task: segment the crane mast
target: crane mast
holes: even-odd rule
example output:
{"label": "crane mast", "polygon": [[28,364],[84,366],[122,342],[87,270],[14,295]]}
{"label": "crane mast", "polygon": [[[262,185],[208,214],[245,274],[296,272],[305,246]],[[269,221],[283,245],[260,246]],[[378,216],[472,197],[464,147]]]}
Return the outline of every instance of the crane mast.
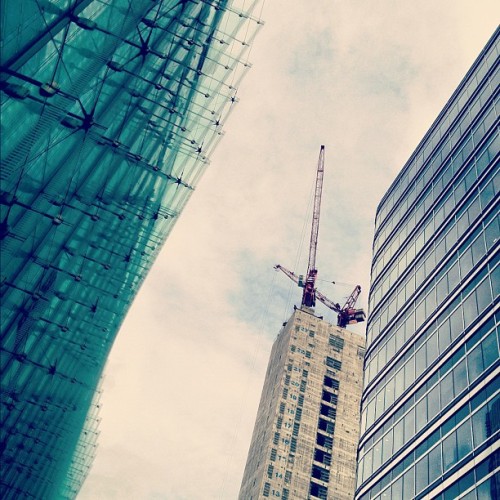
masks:
{"label": "crane mast", "polygon": [[332,301],[316,289],[316,278],[318,272],[316,268],[316,258],[319,228],[319,223],[322,191],[324,172],[324,166],[325,146],[321,145],[317,169],[315,188],[312,224],[310,241],[308,265],[305,283],[302,276],[298,276],[291,271],[278,264],[273,268],[281,271],[299,286],[304,288],[302,296],[301,306],[314,308],[317,299],[329,308],[338,314],[338,326],[343,327],[355,323],[364,321],[366,316],[362,309],[355,309],[355,305],[359,296],[361,291],[361,286],[357,285],[342,308],[339,304]]}
{"label": "crane mast", "polygon": [[316,258],[319,227],[320,210],[324,172],[324,145],[321,145],[317,169],[315,188],[313,212],[309,252],[309,258],[305,284],[302,299],[302,305],[309,307],[314,307],[316,299],[315,291],[315,285],[317,273],[316,264]]}

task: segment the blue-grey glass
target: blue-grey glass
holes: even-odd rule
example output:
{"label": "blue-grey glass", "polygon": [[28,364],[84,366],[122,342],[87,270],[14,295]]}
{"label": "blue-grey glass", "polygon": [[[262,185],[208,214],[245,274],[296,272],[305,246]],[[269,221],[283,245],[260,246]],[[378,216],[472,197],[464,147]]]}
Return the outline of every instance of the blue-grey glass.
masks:
{"label": "blue-grey glass", "polygon": [[[494,312],[500,291],[498,192],[500,186],[498,113],[497,101],[500,29],[495,33],[381,201],[376,215],[367,332],[367,347],[358,462],[364,473],[358,479],[356,497],[388,495],[399,477],[403,478],[403,499],[425,490],[432,497],[442,494],[437,488],[443,476],[453,468],[460,480],[441,495],[445,498],[467,493],[463,471],[468,471],[475,453],[490,453],[491,449],[474,451],[488,439],[486,435],[495,423],[490,417],[490,399],[499,389],[493,384],[500,368],[499,345],[496,328],[499,319]],[[377,447],[380,440],[392,442],[392,455]],[[415,478],[417,491],[409,490],[410,478]]]}

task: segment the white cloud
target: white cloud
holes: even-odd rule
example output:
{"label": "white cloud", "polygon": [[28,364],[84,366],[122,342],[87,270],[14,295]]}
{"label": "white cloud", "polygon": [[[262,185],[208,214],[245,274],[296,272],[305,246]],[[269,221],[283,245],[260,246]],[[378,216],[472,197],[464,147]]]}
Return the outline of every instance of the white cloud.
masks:
{"label": "white cloud", "polygon": [[[228,122],[226,135],[212,159],[212,163],[182,215],[131,310],[110,356],[104,387],[100,445],[94,467],[79,498],[84,499],[232,499],[237,497],[272,341],[301,291],[292,287],[293,303],[287,303],[290,287],[286,277],[271,270],[278,262],[298,272],[305,272],[310,226],[307,222],[301,264],[294,267],[320,144],[326,144],[326,167],[318,259],[320,277],[362,285],[366,305],[375,209],[380,199],[496,27],[497,2],[447,1],[402,2],[393,0],[375,2],[319,0],[315,2],[266,2],[265,25],[255,42],[251,59],[254,65],[239,91],[240,103]],[[351,291],[348,287],[324,285],[324,291],[339,301]]]}

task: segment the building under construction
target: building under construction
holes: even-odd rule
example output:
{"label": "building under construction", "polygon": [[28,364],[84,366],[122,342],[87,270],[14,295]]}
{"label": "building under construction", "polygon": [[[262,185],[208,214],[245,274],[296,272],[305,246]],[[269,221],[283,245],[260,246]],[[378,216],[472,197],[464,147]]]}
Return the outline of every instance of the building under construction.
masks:
{"label": "building under construction", "polygon": [[[279,265],[275,267],[303,288],[301,307],[295,309],[291,317],[284,325],[273,345],[270,358],[239,497],[242,500],[252,500],[268,497],[276,497],[284,499],[319,498],[352,499],[354,495],[356,472],[356,450],[359,436],[360,402],[362,387],[365,338],[347,330],[346,325],[364,320],[364,312],[354,307],[361,289],[356,287],[344,306],[332,301],[316,289],[316,255],[324,164],[324,149],[322,145],[318,164],[308,267],[305,279]],[[339,315],[337,325],[333,325],[314,313],[316,298]]]}

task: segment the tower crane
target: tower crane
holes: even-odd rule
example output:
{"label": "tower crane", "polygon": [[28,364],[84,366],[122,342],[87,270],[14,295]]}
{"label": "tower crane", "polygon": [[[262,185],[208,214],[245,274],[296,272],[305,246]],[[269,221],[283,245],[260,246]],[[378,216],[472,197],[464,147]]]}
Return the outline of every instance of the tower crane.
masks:
{"label": "tower crane", "polygon": [[316,268],[316,259],[319,225],[320,212],[324,170],[324,166],[325,146],[321,145],[317,169],[311,234],[309,252],[309,256],[307,272],[305,282],[302,275],[297,275],[293,272],[278,264],[273,268],[278,271],[281,271],[299,286],[303,288],[301,307],[315,308],[316,303],[316,299],[338,314],[337,325],[341,327],[364,321],[366,317],[363,309],[356,309],[355,306],[358,298],[361,292],[361,287],[357,285],[342,308],[339,303],[333,302],[318,290],[316,288],[316,280],[318,272]]}

